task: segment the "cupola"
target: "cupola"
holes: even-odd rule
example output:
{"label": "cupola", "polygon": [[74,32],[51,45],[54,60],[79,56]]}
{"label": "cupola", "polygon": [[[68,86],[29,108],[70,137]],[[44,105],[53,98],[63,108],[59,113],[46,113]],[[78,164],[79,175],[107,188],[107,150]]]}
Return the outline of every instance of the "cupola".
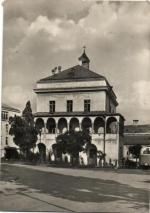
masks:
{"label": "cupola", "polygon": [[85,68],[89,69],[89,65],[90,61],[85,52],[85,47],[86,49],[85,45],[83,48],[84,50],[82,55],[78,58],[79,60],[80,62],[81,60],[81,66],[85,67]]}

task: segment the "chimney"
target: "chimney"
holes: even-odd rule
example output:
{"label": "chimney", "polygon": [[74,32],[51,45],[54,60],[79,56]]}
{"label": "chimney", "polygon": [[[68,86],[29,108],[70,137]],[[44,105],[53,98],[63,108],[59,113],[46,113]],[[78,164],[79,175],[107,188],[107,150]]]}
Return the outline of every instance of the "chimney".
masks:
{"label": "chimney", "polygon": [[57,67],[55,67],[55,68],[51,70],[52,74],[55,75],[57,70]]}
{"label": "chimney", "polygon": [[140,120],[133,120],[133,125],[138,125],[139,121]]}

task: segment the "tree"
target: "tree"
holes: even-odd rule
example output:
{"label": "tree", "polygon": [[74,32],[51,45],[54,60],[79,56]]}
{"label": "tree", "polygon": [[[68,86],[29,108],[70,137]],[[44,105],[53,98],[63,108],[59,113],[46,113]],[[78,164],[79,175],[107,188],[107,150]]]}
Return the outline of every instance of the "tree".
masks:
{"label": "tree", "polygon": [[86,144],[91,142],[91,137],[88,133],[81,131],[75,132],[77,131],[67,131],[67,132],[58,136],[57,136],[56,140],[56,144],[53,144],[52,148],[53,148],[54,153],[56,153],[56,156],[59,152],[59,158],[62,153],[64,154],[67,153],[71,156],[71,160],[72,164],[78,164],[79,162],[79,152],[83,151]]}
{"label": "tree", "polygon": [[12,159],[19,159],[19,155],[16,148],[14,147],[6,147],[4,148],[5,150],[5,158],[9,160]]}
{"label": "tree", "polygon": [[42,162],[46,160],[46,148],[45,144],[41,143],[37,143],[39,144],[37,145],[39,150],[40,158],[40,162]]}
{"label": "tree", "polygon": [[22,117],[24,118],[24,120],[29,124],[27,125],[34,126],[34,117],[32,113],[31,104],[29,100],[26,104],[26,106],[22,113]]}
{"label": "tree", "polygon": [[129,147],[129,152],[134,156],[132,157],[136,158],[136,162],[137,164],[137,160],[140,156],[140,154],[142,146],[139,144],[137,144]]}
{"label": "tree", "polygon": [[26,158],[30,157],[29,156],[30,150],[36,146],[37,136],[38,133],[35,127],[34,126],[34,121],[32,112],[31,108],[30,101],[28,101],[24,110],[23,109],[22,117],[18,116],[10,117],[9,122],[11,126],[9,133],[9,134],[14,136],[13,140],[16,145],[20,147],[20,149]]}

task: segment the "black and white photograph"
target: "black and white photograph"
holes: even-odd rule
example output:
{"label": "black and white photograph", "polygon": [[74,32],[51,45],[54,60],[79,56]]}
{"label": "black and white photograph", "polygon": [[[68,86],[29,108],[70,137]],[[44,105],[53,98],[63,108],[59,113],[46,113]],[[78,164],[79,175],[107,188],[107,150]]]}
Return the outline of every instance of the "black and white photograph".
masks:
{"label": "black and white photograph", "polygon": [[81,212],[120,213],[150,213],[150,1],[117,1],[83,0],[4,0],[1,4],[3,12],[2,42],[1,115],[0,178],[0,212]]}

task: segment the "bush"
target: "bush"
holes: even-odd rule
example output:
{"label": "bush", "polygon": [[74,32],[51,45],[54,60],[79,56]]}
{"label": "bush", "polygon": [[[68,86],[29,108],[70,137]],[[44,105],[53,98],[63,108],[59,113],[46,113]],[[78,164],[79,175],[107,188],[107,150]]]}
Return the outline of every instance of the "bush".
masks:
{"label": "bush", "polygon": [[16,148],[14,147],[5,147],[5,159],[9,159],[7,160],[14,159],[19,159],[19,154]]}
{"label": "bush", "polygon": [[125,167],[128,168],[136,168],[137,167],[137,163],[128,159],[125,161]]}

